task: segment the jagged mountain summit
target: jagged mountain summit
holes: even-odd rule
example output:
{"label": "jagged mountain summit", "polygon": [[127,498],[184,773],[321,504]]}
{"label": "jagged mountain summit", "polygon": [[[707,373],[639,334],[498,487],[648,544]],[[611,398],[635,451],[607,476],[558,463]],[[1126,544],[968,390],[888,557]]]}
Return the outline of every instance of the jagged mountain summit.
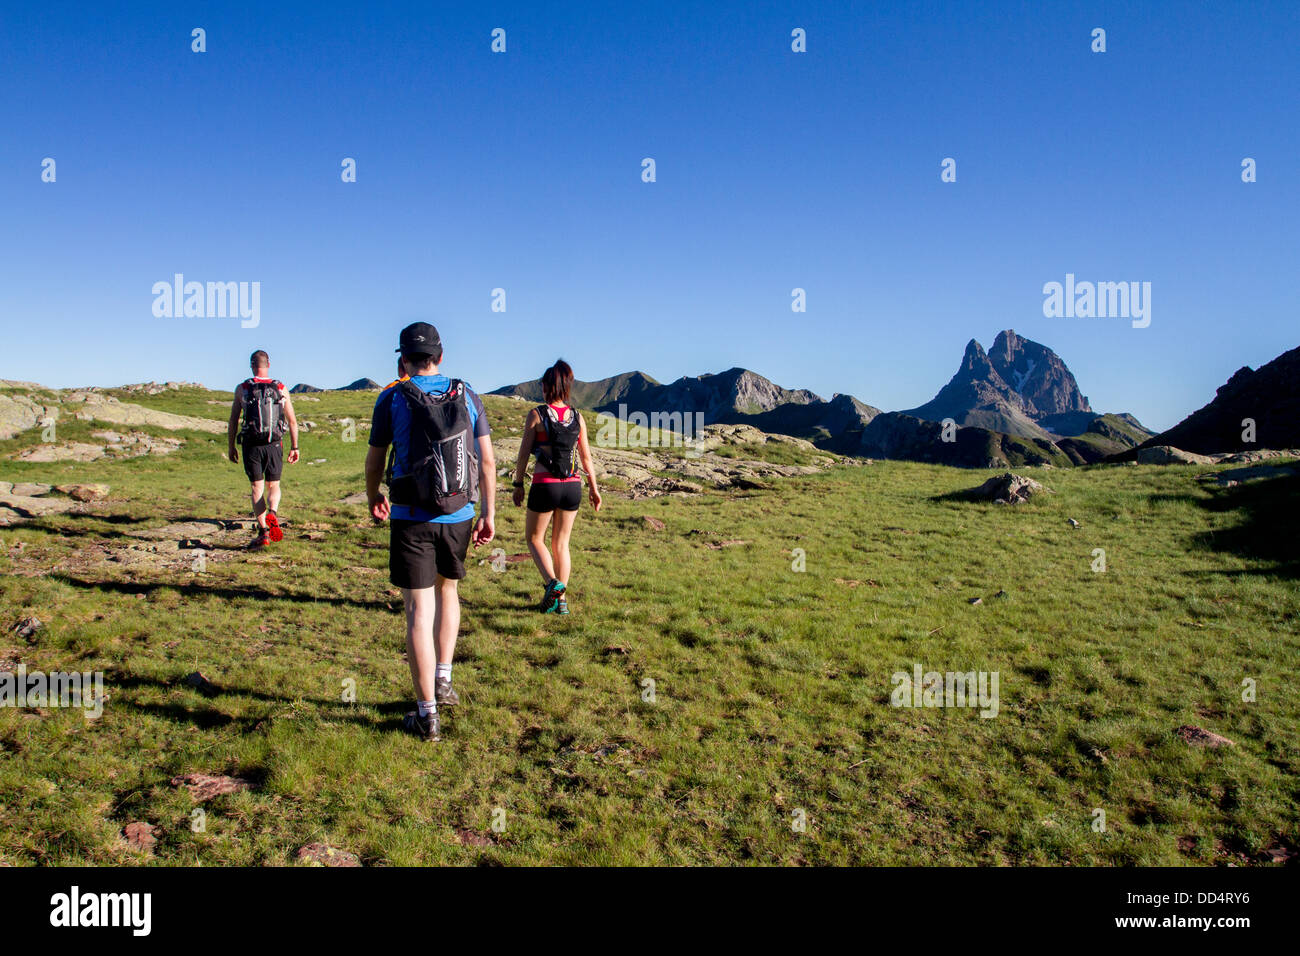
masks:
{"label": "jagged mountain summit", "polygon": [[1050,440],[1058,425],[1067,425],[1065,433],[1084,430],[1094,417],[1088,401],[1067,366],[1051,349],[1017,335],[1013,330],[1000,331],[988,354],[974,338],[968,343],[958,371],[930,402],[901,413],[928,421],[954,420],[959,426],[973,426],[1025,438]]}

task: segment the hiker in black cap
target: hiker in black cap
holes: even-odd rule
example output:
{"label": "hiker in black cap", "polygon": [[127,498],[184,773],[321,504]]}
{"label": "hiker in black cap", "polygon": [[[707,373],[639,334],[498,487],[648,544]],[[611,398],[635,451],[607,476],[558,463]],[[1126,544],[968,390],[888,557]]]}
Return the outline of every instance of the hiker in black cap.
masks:
{"label": "hiker in black cap", "polygon": [[[440,740],[439,708],[460,704],[450,676],[460,617],[458,581],[466,575],[464,562],[471,536],[476,548],[494,538],[495,466],[488,421],[481,399],[461,379],[451,380],[438,372],[444,355],[438,331],[429,323],[415,323],[403,329],[399,337],[400,371],[406,375],[383,390],[374,408],[366,465],[367,500],[374,520],[391,520],[390,579],[402,592],[406,616],[408,657],[418,708],[405,716],[404,729],[427,741]],[[484,511],[475,523],[475,504],[481,497]],[[381,479],[388,483],[389,499],[379,492]]]}
{"label": "hiker in black cap", "polygon": [[240,451],[236,446],[237,438],[242,448],[244,469],[250,482],[252,505],[259,532],[248,547],[259,550],[271,542],[280,542],[283,536],[278,514],[281,495],[280,482],[284,461],[282,437],[287,429],[292,440],[288,460],[291,464],[299,461],[298,426],[290,396],[283,383],[269,377],[269,355],[259,349],[251,355],[249,364],[254,375],[236,387],[228,425],[228,456],[231,462],[240,462]]}

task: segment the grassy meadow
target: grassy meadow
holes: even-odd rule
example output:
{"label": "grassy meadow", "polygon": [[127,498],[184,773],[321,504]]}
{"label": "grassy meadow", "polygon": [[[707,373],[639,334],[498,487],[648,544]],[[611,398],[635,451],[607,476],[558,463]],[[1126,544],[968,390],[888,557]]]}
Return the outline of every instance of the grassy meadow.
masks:
{"label": "grassy meadow", "polygon": [[[341,418],[367,422],[375,393],[324,393],[296,404],[299,418],[316,422],[284,480],[285,542],[251,554],[224,535],[195,571],[193,550],[121,560],[148,529],[177,522],[248,517],[243,468],[225,461],[225,436],[143,430],[187,439],[174,455],[82,464],[24,464],[12,456],[40,439],[36,430],[0,444],[0,480],[109,483],[112,494],[84,510],[0,529],[0,670],[103,671],[108,698],[97,721],[73,709],[0,707],[0,863],[27,864],[287,865],[304,845],[321,842],[357,855],[364,864],[713,864],[1270,865],[1300,843],[1297,773],[1300,722],[1296,478],[1274,478],[1224,489],[1195,478],[1207,468],[1155,466],[1023,469],[1056,492],[1012,508],[948,498],[992,473],[897,462],[842,467],[757,488],[635,500],[611,493],[599,517],[584,503],[575,533],[569,617],[536,614],[541,581],[529,560],[491,566],[491,548],[522,554],[523,515],[499,489],[496,542],[470,556],[454,679],[464,705],[444,718],[443,742],[427,746],[400,732],[400,716],[412,706],[399,599],[387,580],[387,530],[342,498],[363,489],[364,429],[345,443]],[[997,671],[999,712],[986,720],[975,709],[891,707],[893,673]],[[120,393],[124,402],[225,420],[230,394],[190,389],[156,396]],[[171,778],[194,772],[242,776],[251,787],[207,800],[196,831],[192,796]],[[527,404],[487,398],[495,433],[517,436]],[[1174,732],[1190,724],[1228,737],[1235,747],[1191,747]],[[153,849],[133,847],[121,834],[131,822],[157,827]],[[84,440],[107,425],[61,422],[59,439]],[[29,638],[11,629],[30,615],[46,624]],[[196,670],[216,688],[187,685]]]}

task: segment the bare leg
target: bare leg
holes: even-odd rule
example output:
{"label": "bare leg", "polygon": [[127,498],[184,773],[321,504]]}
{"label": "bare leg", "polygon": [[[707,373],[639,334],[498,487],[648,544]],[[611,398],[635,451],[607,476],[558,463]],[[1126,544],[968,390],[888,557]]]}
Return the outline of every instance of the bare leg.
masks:
{"label": "bare leg", "polygon": [[433,639],[434,626],[437,613],[436,587],[418,589],[402,589],[406,620],[406,641],[408,661],[417,701],[431,701],[435,699],[436,655]]}
{"label": "bare leg", "polygon": [[437,659],[435,663],[451,664],[457,640],[460,617],[460,610],[457,580],[445,578],[439,574],[435,583],[436,599],[433,623],[433,630],[436,640]]}
{"label": "bare leg", "polygon": [[267,506],[270,511],[278,513],[281,495],[280,480],[272,481],[268,480],[266,483],[266,496]]}
{"label": "bare leg", "polygon": [[546,530],[554,512],[536,512],[529,510],[526,514],[526,537],[529,549],[544,585],[548,585],[556,576],[551,554],[546,543]]}
{"label": "bare leg", "polygon": [[572,511],[556,510],[552,529],[551,544],[551,555],[554,562],[555,576],[567,586],[571,569],[571,560],[569,546],[570,537],[578,512]]}
{"label": "bare leg", "polygon": [[253,513],[259,528],[266,529],[264,496],[265,488],[265,482],[261,480],[251,482],[251,496]]}

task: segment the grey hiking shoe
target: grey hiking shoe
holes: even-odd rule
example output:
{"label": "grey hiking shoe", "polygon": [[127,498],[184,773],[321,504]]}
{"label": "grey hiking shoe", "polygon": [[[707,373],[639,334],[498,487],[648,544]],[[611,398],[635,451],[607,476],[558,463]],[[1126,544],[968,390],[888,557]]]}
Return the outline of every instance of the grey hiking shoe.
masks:
{"label": "grey hiking shoe", "polygon": [[435,685],[435,701],[440,706],[446,706],[453,707],[460,704],[460,700],[458,695],[454,689],[449,678],[437,678]]}
{"label": "grey hiking shoe", "polygon": [[403,729],[427,742],[440,742],[440,726],[439,715],[435,712],[422,718],[416,710],[406,714],[403,721]]}

